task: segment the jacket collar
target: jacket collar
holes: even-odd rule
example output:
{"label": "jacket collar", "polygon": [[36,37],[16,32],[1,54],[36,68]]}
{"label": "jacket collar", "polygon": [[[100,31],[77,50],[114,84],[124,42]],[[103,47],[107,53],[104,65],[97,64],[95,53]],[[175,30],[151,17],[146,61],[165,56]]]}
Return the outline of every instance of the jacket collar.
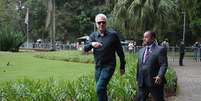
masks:
{"label": "jacket collar", "polygon": [[[140,60],[143,65],[144,63],[143,62],[144,54],[146,50],[146,46],[143,48],[142,49],[140,52]],[[157,44],[155,43],[151,43],[153,44],[149,45],[150,49],[149,48],[150,54],[149,56],[151,56],[153,51],[154,51],[155,47],[157,47]],[[149,58],[148,56],[148,58],[147,61]],[[147,62],[146,60],[145,63]]]}
{"label": "jacket collar", "polygon": [[101,33],[97,31],[96,34],[97,37],[103,37],[107,35],[108,33],[107,29],[104,34],[104,36],[101,36]]}

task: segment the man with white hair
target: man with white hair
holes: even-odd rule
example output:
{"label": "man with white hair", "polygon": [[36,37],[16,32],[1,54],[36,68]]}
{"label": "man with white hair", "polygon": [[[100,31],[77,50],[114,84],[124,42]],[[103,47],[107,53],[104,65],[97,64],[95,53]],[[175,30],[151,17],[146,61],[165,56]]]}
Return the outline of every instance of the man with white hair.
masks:
{"label": "man with white hair", "polygon": [[116,58],[115,53],[117,53],[120,59],[120,73],[122,76],[125,72],[125,58],[123,50],[118,36],[116,32],[114,32],[106,30],[106,25],[107,17],[103,14],[99,14],[97,15],[96,15],[95,19],[97,30],[97,31],[90,34],[89,40],[85,46],[84,49],[85,52],[87,52],[93,49],[93,51],[95,62],[95,74],[96,86],[96,90],[98,101],[108,101],[107,90],[107,86],[115,70],[116,64]]}

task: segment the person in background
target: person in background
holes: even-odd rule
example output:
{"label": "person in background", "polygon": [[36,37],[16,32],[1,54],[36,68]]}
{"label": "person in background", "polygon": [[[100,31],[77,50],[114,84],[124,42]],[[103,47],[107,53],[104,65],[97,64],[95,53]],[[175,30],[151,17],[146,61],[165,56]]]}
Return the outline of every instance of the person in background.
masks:
{"label": "person in background", "polygon": [[180,42],[179,51],[180,55],[179,60],[179,65],[182,66],[183,66],[183,60],[185,53],[185,48],[184,41],[182,41]]}
{"label": "person in background", "polygon": [[128,47],[129,53],[133,53],[134,46],[133,42],[129,42]]}
{"label": "person in background", "polygon": [[201,61],[201,41],[199,44],[199,51],[200,63]]}
{"label": "person in background", "polygon": [[122,76],[125,72],[125,58],[123,50],[119,37],[118,37],[116,32],[106,30],[107,18],[104,14],[99,14],[97,15],[96,15],[95,19],[97,30],[97,31],[92,33],[89,37],[89,41],[87,43],[84,47],[84,51],[87,52],[93,49],[93,51],[95,62],[95,72],[96,88],[96,92],[98,100],[99,101],[107,101],[109,100],[107,94],[107,86],[115,70],[116,64],[116,58],[115,54],[116,52],[120,59],[120,73]]}
{"label": "person in background", "polygon": [[[169,47],[169,43],[167,37],[161,44],[162,48],[163,46],[166,52],[167,53],[168,53]],[[166,53],[166,55],[167,55],[167,54]],[[168,58],[168,57],[167,56],[167,58]]]}
{"label": "person in background", "polygon": [[161,47],[162,45],[168,52],[169,46],[169,44],[168,39],[166,39],[161,43]]}
{"label": "person in background", "polygon": [[198,58],[199,48],[199,43],[197,42],[195,42],[192,47],[193,53],[193,59],[197,62],[198,62]]}
{"label": "person in background", "polygon": [[157,45],[157,43],[155,43],[155,36],[156,38],[155,32],[149,31],[147,31],[144,33],[143,42],[145,46],[145,47],[139,50],[137,66],[137,72],[136,76],[137,84],[137,97],[136,101],[147,101],[147,99],[150,92],[154,99],[154,101],[165,101],[164,98],[164,85],[166,82],[165,76],[168,65],[167,62],[167,52],[164,47]]}

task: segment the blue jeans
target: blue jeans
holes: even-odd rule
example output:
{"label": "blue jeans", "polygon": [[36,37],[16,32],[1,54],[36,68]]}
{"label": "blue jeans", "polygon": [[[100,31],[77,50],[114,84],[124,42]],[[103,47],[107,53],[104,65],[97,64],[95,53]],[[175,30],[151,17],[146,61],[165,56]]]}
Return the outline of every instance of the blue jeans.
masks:
{"label": "blue jeans", "polygon": [[107,92],[107,86],[114,72],[115,68],[111,66],[97,66],[95,70],[96,87],[96,92],[98,99],[98,101],[108,101]]}

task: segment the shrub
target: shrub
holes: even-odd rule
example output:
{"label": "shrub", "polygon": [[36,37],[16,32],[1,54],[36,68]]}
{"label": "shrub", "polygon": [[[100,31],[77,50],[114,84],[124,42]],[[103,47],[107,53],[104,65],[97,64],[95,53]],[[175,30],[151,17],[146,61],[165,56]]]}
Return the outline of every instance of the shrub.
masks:
{"label": "shrub", "polygon": [[[33,80],[27,79],[10,82],[5,83],[5,84],[1,90],[0,95],[3,100],[6,99],[10,101],[11,100],[23,101],[27,100],[34,101],[94,101],[98,98],[96,98],[95,85],[94,76],[92,72],[91,74],[85,75],[72,82],[66,81],[57,81],[52,78],[48,80],[44,81],[40,80]],[[126,74],[122,77],[119,72],[119,62],[118,64],[114,75],[109,83],[108,88],[108,93],[110,101],[129,101],[133,99],[136,95],[136,64],[137,60],[135,55],[127,55],[126,58],[127,62],[126,67]],[[173,89],[175,88],[176,80],[176,72],[172,69],[168,68],[166,76],[167,80],[167,84],[165,86],[166,91],[169,89]]]}
{"label": "shrub", "polygon": [[165,90],[167,94],[167,96],[169,96],[176,95],[177,83],[177,78],[176,73],[172,68],[168,68],[167,71],[166,76],[167,84],[165,86]]}
{"label": "shrub", "polygon": [[41,53],[36,53],[34,56],[34,57],[47,59],[52,60],[58,60],[70,62],[74,62],[85,63],[93,63],[94,61],[93,56],[90,54],[86,55],[88,54],[83,54],[79,51],[62,51],[57,52],[51,52],[43,53],[45,52]]}
{"label": "shrub", "polygon": [[23,33],[17,32],[11,31],[13,30],[7,27],[4,28],[1,28],[0,31],[0,37],[1,35],[0,40],[0,51],[18,51],[20,46],[22,45],[25,39],[23,35],[21,34]]}

